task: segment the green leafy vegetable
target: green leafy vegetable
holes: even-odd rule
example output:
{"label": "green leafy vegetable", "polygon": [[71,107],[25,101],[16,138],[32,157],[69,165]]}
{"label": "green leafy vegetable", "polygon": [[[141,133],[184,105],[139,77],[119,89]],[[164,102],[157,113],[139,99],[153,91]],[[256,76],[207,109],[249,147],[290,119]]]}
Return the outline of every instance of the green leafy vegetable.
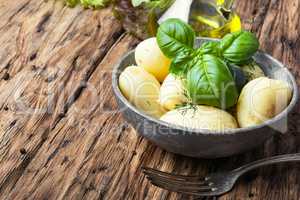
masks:
{"label": "green leafy vegetable", "polygon": [[175,0],[131,0],[133,6],[136,7],[140,6],[144,4],[146,7],[151,8],[156,8],[165,9],[169,7],[174,1]]}
{"label": "green leafy vegetable", "polygon": [[98,8],[107,6],[112,0],[66,0],[67,5],[73,7],[77,5],[77,4],[81,4],[84,8]]}
{"label": "green leafy vegetable", "polygon": [[[120,20],[122,24],[124,29],[128,32],[141,39],[144,39],[155,36],[159,25],[157,21],[167,8],[172,5],[175,0],[161,0],[157,1],[149,0],[141,0],[134,2],[131,0],[113,0],[113,12],[116,17]],[[136,7],[132,5],[136,5]]]}
{"label": "green leafy vegetable", "polygon": [[229,34],[228,34],[220,41],[219,48],[221,52],[221,55],[227,60],[233,63],[238,64],[244,64],[249,62],[254,54],[258,49],[259,47],[259,43],[255,35],[250,32],[244,31],[239,31],[241,32],[237,32]]}
{"label": "green leafy vegetable", "polygon": [[170,69],[170,73],[181,76],[185,81],[186,88],[188,97],[193,104],[203,104],[218,107],[222,109],[226,109],[236,104],[240,90],[246,82],[247,78],[242,69],[237,65],[246,63],[250,61],[253,55],[258,50],[258,41],[252,33],[244,31],[238,32],[225,36],[221,41],[207,42],[203,44],[200,48],[194,49],[195,32],[188,24],[178,19],[169,19],[160,25],[157,35],[157,41],[160,48],[165,55],[172,59]]}
{"label": "green leafy vegetable", "polygon": [[195,56],[197,56],[197,52],[188,49],[184,49],[182,52],[178,53],[174,59],[172,59],[171,65],[169,71],[174,74],[180,76],[184,76],[187,72],[188,70],[192,68],[196,61]]}
{"label": "green leafy vegetable", "polygon": [[159,17],[163,14],[165,10],[171,6],[175,0],[62,0],[70,7],[74,7],[80,5],[86,8],[98,9],[103,7],[112,6],[114,16],[121,21],[124,29],[128,32],[141,39],[145,39],[150,37],[155,36],[158,28],[158,22]]}
{"label": "green leafy vegetable", "polygon": [[187,74],[187,84],[186,84],[189,97],[190,97],[193,103],[198,104],[202,104],[214,106],[225,109],[235,105],[238,97],[238,92],[232,75],[225,62],[221,59],[213,55],[205,54],[197,58],[198,60],[191,70]]}
{"label": "green leafy vegetable", "polygon": [[91,8],[96,8],[105,7],[109,2],[110,4],[111,0],[81,0],[81,4],[86,8],[93,7]]}
{"label": "green leafy vegetable", "polygon": [[132,5],[135,7],[139,6],[143,3],[149,3],[150,0],[132,0]]}
{"label": "green leafy vegetable", "polygon": [[189,25],[178,19],[168,19],[160,25],[160,26],[157,33],[157,41],[160,48],[165,55],[170,58],[173,58],[181,52],[186,50],[190,50],[193,49],[195,37],[195,33],[194,31]]}
{"label": "green leafy vegetable", "polygon": [[219,56],[218,42],[205,42],[205,44],[204,42],[198,50],[197,50],[199,54],[210,54],[214,55]]}

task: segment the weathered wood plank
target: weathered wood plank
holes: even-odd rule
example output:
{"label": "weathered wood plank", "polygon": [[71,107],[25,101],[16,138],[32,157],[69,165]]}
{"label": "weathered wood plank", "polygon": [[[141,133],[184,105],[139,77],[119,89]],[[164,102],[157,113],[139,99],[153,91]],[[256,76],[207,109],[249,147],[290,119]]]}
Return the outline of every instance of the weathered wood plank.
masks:
{"label": "weathered wood plank", "polygon": [[[12,189],[9,198],[14,199],[24,197],[35,199],[45,198],[60,199],[65,197],[72,198],[97,198],[103,193],[107,184],[113,184],[114,176],[126,176],[127,167],[140,140],[138,139],[133,131],[129,132],[130,129],[125,127],[119,114],[115,111],[109,111],[113,108],[116,108],[112,94],[111,89],[108,84],[111,80],[110,68],[118,61],[119,57],[126,53],[133,43],[134,39],[130,37],[126,36],[114,47],[93,74],[85,89],[82,94],[78,99],[70,108],[66,115],[49,134],[49,137],[32,160],[17,183]],[[114,185],[108,188],[114,192]],[[117,195],[124,195],[119,190]],[[120,187],[121,191],[127,187]],[[107,171],[112,171],[106,176]]]}
{"label": "weathered wood plank", "polygon": [[[0,94],[0,175],[0,199],[175,199],[195,199],[192,197],[168,192],[150,185],[141,173],[140,166],[148,166],[175,173],[204,175],[210,172],[232,169],[240,165],[256,159],[281,153],[299,152],[300,138],[299,134],[300,122],[299,110],[294,114],[288,134],[276,136],[263,147],[242,155],[216,160],[193,159],[168,153],[158,148],[136,135],[135,131],[125,123],[119,113],[115,112],[116,106],[110,86],[110,70],[122,55],[134,46],[137,41],[129,36],[122,36],[100,63],[103,57],[116,38],[109,40],[114,34],[118,37],[121,32],[119,24],[111,24],[111,14],[109,9],[100,12],[84,11],[78,8],[74,10],[64,8],[58,3],[30,1],[37,13],[27,10],[29,6],[22,8],[26,13],[16,11],[27,1],[21,1],[16,8],[0,1],[0,11],[10,10],[0,14],[7,22],[0,22],[0,27],[9,28],[9,19],[15,23],[23,24],[22,29],[10,29],[21,35],[12,39],[5,35],[2,44],[14,44],[8,54],[0,50],[0,56],[5,55],[0,63],[1,69],[11,62],[7,69],[10,79],[0,81],[0,89],[5,92]],[[299,83],[300,45],[300,16],[297,12],[300,8],[300,1],[286,0],[262,0],[252,1],[240,0],[235,4],[245,23],[245,28],[255,31],[260,39],[261,47],[289,66],[296,76]],[[219,199],[300,199],[300,186],[299,164],[290,164],[259,169],[241,180],[234,190]],[[35,108],[50,108],[50,113],[44,114],[26,115],[18,106],[18,98],[22,93],[22,101]],[[49,12],[54,13],[42,27],[43,34],[38,37],[34,33],[41,21],[45,21]],[[53,105],[49,105],[45,100],[48,94],[42,96],[45,90],[54,96]],[[94,26],[100,18],[101,24],[99,33]],[[89,64],[90,56],[94,62]],[[21,19],[27,16],[25,22]],[[38,41],[32,42],[37,37]]]}
{"label": "weathered wood plank", "polygon": [[13,2],[1,1],[2,8],[7,12],[1,12],[3,19],[0,31],[0,42],[4,48],[0,48],[0,72],[5,74],[0,83],[0,106],[1,110],[0,121],[0,191],[6,191],[15,184],[25,168],[43,144],[50,132],[60,120],[80,94],[90,76],[110,48],[122,33],[121,26],[113,16],[110,8],[96,12],[89,10],[84,12],[80,7],[72,10],[63,6],[61,1],[23,1]]}
{"label": "weathered wood plank", "polygon": [[[283,62],[293,72],[300,84],[300,79],[299,74],[300,70],[299,65],[300,54],[298,53],[300,48],[299,31],[299,24],[300,16],[298,11],[300,8],[300,1],[292,1],[237,1],[237,8],[244,21],[251,21],[251,17],[254,22],[246,24],[246,28],[256,31],[260,40],[261,48]],[[285,165],[263,168],[249,176],[249,180],[245,179],[230,193],[219,199],[300,199],[299,186],[300,178],[299,169],[299,165],[295,164]],[[264,148],[256,150],[252,153],[244,154],[251,160],[273,155],[300,151],[299,147],[300,138],[299,133],[300,123],[299,105],[297,110],[289,123],[289,132],[284,135],[280,135],[275,137],[266,144]],[[247,162],[246,159],[241,162]],[[233,163],[232,168],[235,167]]]}

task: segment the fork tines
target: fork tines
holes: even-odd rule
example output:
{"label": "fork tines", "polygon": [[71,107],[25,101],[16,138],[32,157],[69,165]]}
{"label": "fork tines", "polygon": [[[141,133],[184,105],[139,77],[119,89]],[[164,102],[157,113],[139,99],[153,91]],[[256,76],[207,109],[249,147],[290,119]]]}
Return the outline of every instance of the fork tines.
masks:
{"label": "fork tines", "polygon": [[143,172],[153,185],[160,187],[167,190],[183,193],[195,195],[209,195],[209,193],[214,191],[215,190],[214,185],[213,183],[209,181],[209,177],[202,178],[195,176],[187,176],[177,175],[160,171],[154,169],[148,168],[143,168]]}

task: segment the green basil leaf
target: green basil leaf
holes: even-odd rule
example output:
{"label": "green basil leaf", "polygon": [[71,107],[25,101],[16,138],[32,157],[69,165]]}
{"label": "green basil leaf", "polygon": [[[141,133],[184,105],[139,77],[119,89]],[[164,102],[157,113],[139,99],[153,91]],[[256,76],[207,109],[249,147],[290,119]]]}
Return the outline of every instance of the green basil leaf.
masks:
{"label": "green basil leaf", "polygon": [[157,33],[157,41],[160,48],[165,55],[170,58],[174,58],[175,56],[181,52],[186,49],[193,49],[195,38],[195,33],[193,29],[186,23],[179,19],[168,19],[160,25],[160,26]]}
{"label": "green basil leaf", "polygon": [[176,57],[172,59],[172,60],[169,71],[174,74],[177,75],[181,76],[185,76],[189,69],[192,68],[196,61],[195,56],[197,56],[197,52],[192,50],[184,49],[183,51],[176,55]]}
{"label": "green basil leaf", "polygon": [[218,107],[222,109],[228,108],[236,104],[238,97],[238,92],[232,75],[225,62],[219,58],[213,55],[205,54],[197,58],[199,59],[194,66],[187,74],[187,81],[186,83],[188,95],[193,103],[198,104],[203,104]]}
{"label": "green basil leaf", "polygon": [[258,40],[255,35],[250,32],[246,31],[239,31],[241,32],[237,32],[229,34],[228,34],[221,40],[219,44],[219,48],[223,57],[224,58],[229,61],[236,64],[244,64],[249,62],[249,61],[258,49],[259,48],[259,44]]}
{"label": "green basil leaf", "polygon": [[187,72],[194,66],[197,61],[198,57],[204,54],[218,55],[218,43],[216,42],[204,42],[201,47],[196,50],[192,49],[184,49],[175,56],[172,60],[170,68],[170,73],[172,73],[176,75],[186,75]]}
{"label": "green basil leaf", "polygon": [[219,51],[218,47],[219,43],[217,42],[207,42],[203,43],[199,49],[197,49],[198,54],[209,54],[218,56],[219,55]]}

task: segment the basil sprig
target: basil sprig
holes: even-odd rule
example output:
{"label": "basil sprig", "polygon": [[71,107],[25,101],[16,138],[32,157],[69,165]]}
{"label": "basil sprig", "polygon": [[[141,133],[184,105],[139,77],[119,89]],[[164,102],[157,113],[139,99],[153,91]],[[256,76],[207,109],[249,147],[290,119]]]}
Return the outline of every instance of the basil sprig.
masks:
{"label": "basil sprig", "polygon": [[253,33],[245,31],[239,31],[241,32],[237,32],[229,34],[228,34],[221,40],[219,44],[219,48],[224,59],[225,59],[235,64],[244,64],[249,63],[249,62],[254,54],[258,49],[259,47],[259,43],[257,39]]}
{"label": "basil sprig", "polygon": [[207,54],[203,54],[198,60],[192,69],[188,71],[187,76],[187,84],[186,84],[189,97],[190,97],[193,103],[198,104],[202,104],[209,105],[222,108],[226,108],[230,107],[235,104],[238,97],[238,92],[233,78],[230,71],[223,60],[213,55]]}
{"label": "basil sprig", "polygon": [[184,51],[189,51],[193,49],[195,38],[195,33],[194,31],[189,25],[182,21],[178,19],[168,19],[168,20],[161,24],[159,28],[158,27],[157,37],[157,41],[161,50],[167,57],[172,58],[176,57],[179,54]]}
{"label": "basil sprig", "polygon": [[258,42],[255,36],[251,33],[246,31],[242,31],[226,35],[220,42],[206,42],[199,49],[194,48],[195,36],[194,30],[187,24],[179,19],[169,19],[160,25],[157,35],[157,41],[160,48],[165,55],[173,60],[172,61],[169,72],[182,77],[186,80],[186,87],[188,96],[192,103],[208,105],[226,109],[236,104],[239,94],[238,92],[245,83],[245,78],[243,72],[239,69],[237,65],[247,63],[258,49]]}

